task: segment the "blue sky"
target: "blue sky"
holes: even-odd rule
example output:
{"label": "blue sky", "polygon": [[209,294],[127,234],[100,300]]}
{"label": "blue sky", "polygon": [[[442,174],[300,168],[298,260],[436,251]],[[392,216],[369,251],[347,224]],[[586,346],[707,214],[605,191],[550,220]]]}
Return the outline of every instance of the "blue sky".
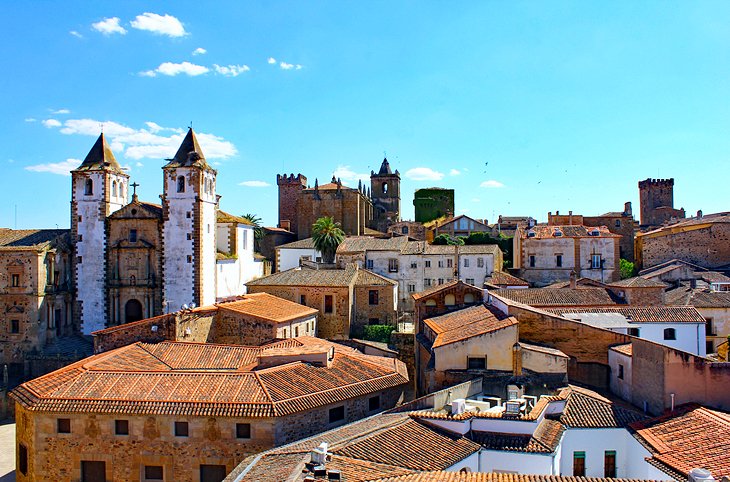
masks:
{"label": "blue sky", "polygon": [[84,158],[103,124],[119,162],[127,166],[143,200],[159,202],[162,159],[173,156],[185,128],[192,122],[208,159],[217,169],[222,209],[237,214],[256,212],[268,226],[277,224],[276,173],[292,172],[327,181],[335,171],[350,187],[379,167],[384,151],[401,174],[403,218],[413,218],[412,193],[419,187],[442,186],[456,189],[456,212],[492,221],[499,215],[531,215],[543,221],[548,211],[568,210],[589,215],[621,210],[625,201],[632,201],[638,218],[638,181],[648,177],[675,177],[675,206],[707,213],[730,209],[727,192],[730,142],[730,2],[298,2],[36,2],[0,3],[5,40],[0,47],[4,73],[0,76],[2,195],[0,226],[18,228],[69,226],[70,179],[67,172]]}

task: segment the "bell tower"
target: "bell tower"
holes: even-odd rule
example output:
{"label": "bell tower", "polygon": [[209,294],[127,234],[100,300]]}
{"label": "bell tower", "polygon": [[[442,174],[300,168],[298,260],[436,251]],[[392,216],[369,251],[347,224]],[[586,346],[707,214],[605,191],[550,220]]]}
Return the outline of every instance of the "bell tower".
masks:
{"label": "bell tower", "polygon": [[373,223],[373,228],[382,232],[386,232],[389,225],[396,222],[400,221],[400,176],[398,171],[392,172],[387,158],[384,158],[378,173],[371,171],[371,198],[374,210]]}
{"label": "bell tower", "polygon": [[163,311],[168,312],[178,311],[184,305],[196,304],[200,306],[213,304],[216,300],[216,230],[218,197],[216,193],[216,171],[208,165],[192,128],[190,128],[176,154],[163,168],[164,183],[162,200],[163,212]]}
{"label": "bell tower", "polygon": [[74,321],[80,326],[83,333],[87,334],[106,327],[105,286],[106,218],[127,203],[129,177],[117,162],[102,133],[96,141],[81,165],[72,172],[71,227],[73,241],[75,246],[75,257],[72,263],[76,293],[76,300],[74,308]]}

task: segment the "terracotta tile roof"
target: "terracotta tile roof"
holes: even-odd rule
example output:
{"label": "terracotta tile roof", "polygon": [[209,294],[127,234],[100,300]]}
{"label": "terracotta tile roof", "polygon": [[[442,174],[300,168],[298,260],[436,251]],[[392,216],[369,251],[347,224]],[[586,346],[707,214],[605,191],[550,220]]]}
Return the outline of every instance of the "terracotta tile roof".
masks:
{"label": "terracotta tile roof", "polygon": [[730,292],[719,292],[701,288],[695,288],[680,286],[680,287],[670,290],[665,293],[665,297],[667,305],[678,306],[690,306],[698,308],[714,308],[712,307],[723,308],[730,307]]}
{"label": "terracotta tile roof", "polygon": [[[309,237],[311,238],[306,238],[289,243],[280,245],[275,248],[277,249],[315,249],[314,244],[313,238]],[[271,229],[270,227],[266,229]]]}
{"label": "terracotta tile roof", "polygon": [[407,419],[402,423],[382,431],[367,435],[333,452],[338,455],[356,459],[388,464],[415,470],[433,470],[446,469],[474,453],[479,451],[480,445],[467,439],[433,427],[426,427],[422,423],[412,419]]}
{"label": "terracotta tile roof", "polygon": [[245,285],[250,286],[321,286],[344,287],[350,286],[354,282],[357,271],[351,264],[344,269],[323,269],[295,268],[277,273],[250,281]]}
{"label": "terracotta tile roof", "polygon": [[508,451],[540,453],[553,453],[557,448],[565,429],[561,423],[554,420],[545,419],[540,422],[533,435],[524,435],[490,432],[472,432],[473,440],[478,443],[486,449]]}
{"label": "terracotta tile roof", "polygon": [[637,236],[645,236],[651,234],[669,234],[680,231],[684,228],[708,224],[723,223],[730,223],[730,212],[719,212],[721,213],[706,214],[701,217],[690,218],[671,225],[661,227],[657,229],[643,233],[637,233]]}
{"label": "terracotta tile roof", "polygon": [[126,175],[116,160],[111,149],[106,141],[106,138],[102,132],[80,166],[73,171],[109,170]]}
{"label": "terracotta tile roof", "polygon": [[562,424],[569,428],[624,428],[634,422],[648,418],[645,415],[631,408],[622,406],[590,390],[571,385],[561,390],[560,396],[567,400],[566,405],[559,419]]}
{"label": "terracotta tile roof", "polygon": [[527,289],[501,289],[490,291],[494,294],[520,303],[537,307],[562,306],[605,306],[616,305],[617,303],[607,290],[602,288],[584,288],[580,289],[560,288],[556,289],[550,288],[529,288]]}
{"label": "terracotta tile roof", "polygon": [[503,271],[494,271],[491,276],[486,279],[485,283],[490,284],[496,286],[529,286],[528,282],[522,279]]}
{"label": "terracotta tile roof", "polygon": [[567,396],[567,392],[562,396],[541,396],[530,412],[522,413],[518,416],[506,415],[502,412],[477,411],[469,411],[454,415],[444,410],[436,411],[427,409],[408,412],[410,416],[417,419],[452,420],[460,421],[475,418],[509,418],[514,420],[531,421],[537,420],[551,401],[564,400]]}
{"label": "terracotta tile roof", "polygon": [[393,286],[398,284],[397,281],[392,280],[386,277],[365,269],[359,269],[357,273],[355,284],[359,286],[386,286],[391,285]]}
{"label": "terracotta tile roof", "polygon": [[483,305],[477,305],[436,317],[424,320],[425,324],[437,335],[431,347],[435,348],[464,340],[519,324],[516,318],[504,316],[501,312],[494,308]]}
{"label": "terracotta tile roof", "polygon": [[[443,284],[434,286],[428,289],[411,295],[414,300],[418,300],[427,297],[444,290],[450,289],[459,285],[470,286],[460,280],[456,279]],[[476,289],[480,289],[475,287],[474,287]]]}
{"label": "terracotta tile roof", "polygon": [[[578,290],[585,287],[597,287],[602,288],[608,285],[589,278],[581,277],[576,280],[576,286]],[[561,281],[553,283],[542,288],[544,289],[565,288],[570,288],[570,281],[569,280],[565,281]]]}
{"label": "terracotta tile roof", "polygon": [[535,345],[524,343],[526,342],[519,342],[519,345],[523,348],[531,351],[535,351],[560,357],[569,358],[567,355],[560,350],[553,348]]}
{"label": "terracotta tile roof", "polygon": [[630,357],[632,356],[633,348],[632,350],[633,346],[632,343],[626,343],[628,344],[619,345],[611,347],[609,348],[614,351]]}
{"label": "terracotta tile roof", "polygon": [[[252,347],[169,342],[155,344],[137,343],[91,357],[21,385],[12,392],[12,397],[31,411],[149,414],[162,414],[263,417],[278,416],[326,405],[405,384],[408,380],[405,367],[401,361],[364,355],[350,348],[307,337],[257,347]],[[334,360],[329,368],[296,361],[272,368],[256,369],[257,357],[268,350],[275,350],[293,343],[303,346],[316,345],[330,345],[335,347]]]}
{"label": "terracotta tile roof", "polygon": [[[550,239],[571,237],[602,238],[620,238],[620,236],[610,232],[606,226],[595,227],[591,227],[579,225],[553,226],[543,225],[537,225],[529,229],[524,229],[519,232],[522,239],[528,239],[528,231],[534,232],[535,236],[530,237],[529,239]],[[589,233],[598,230],[599,236],[591,236]],[[558,232],[562,232],[562,236],[555,236],[554,233]]]}
{"label": "terracotta tile roof", "polygon": [[70,230],[66,229],[33,229],[17,230],[5,228],[0,228],[0,250],[7,251],[23,249],[41,250],[51,247],[57,241],[62,241],[59,238],[70,236]]}
{"label": "terracotta tile roof", "polygon": [[167,168],[188,167],[192,166],[199,167],[205,170],[214,171],[207,163],[203,152],[197,140],[197,138],[192,128],[189,129],[180,146],[172,159],[168,159],[168,163],[162,168]]}
{"label": "terracotta tile roof", "polygon": [[419,473],[411,474],[374,480],[369,482],[649,482],[643,479],[632,479],[589,477],[549,475],[534,475],[503,473],[494,473],[472,472],[467,473],[457,472],[421,472]]}
{"label": "terracotta tile roof", "polygon": [[491,254],[495,255],[500,249],[498,245],[494,244],[485,244],[483,245],[466,245],[458,246],[457,249],[459,255],[472,254]]}
{"label": "terracotta tile roof", "polygon": [[547,308],[546,311],[556,314],[561,315],[569,313],[618,313],[636,323],[705,323],[704,317],[693,307],[681,306],[615,306],[613,307],[577,308]]}
{"label": "terracotta tile roof", "polygon": [[730,283],[730,277],[716,271],[699,271],[694,273],[696,277],[705,281],[708,283]]}
{"label": "terracotta tile roof", "polygon": [[227,310],[268,321],[272,321],[277,323],[286,322],[312,316],[319,312],[316,309],[310,308],[294,302],[277,297],[267,293],[254,293],[241,296],[243,299],[227,303],[218,304],[219,310]]}
{"label": "terracotta tile roof", "polygon": [[615,282],[609,283],[608,286],[613,286],[631,288],[664,288],[667,286],[665,283],[651,280],[638,276],[625,279]]}
{"label": "terracotta tile roof", "polygon": [[225,223],[242,224],[251,226],[255,225],[252,222],[242,217],[238,216],[219,210],[217,213],[217,223]]}
{"label": "terracotta tile roof", "polygon": [[674,471],[686,476],[691,468],[700,467],[710,471],[717,480],[724,476],[730,476],[730,452],[726,443],[730,438],[730,414],[706,408],[696,404],[689,404],[679,407],[674,411],[659,417],[631,424],[636,436],[653,454],[652,460],[656,462],[655,466],[662,468],[665,472]]}
{"label": "terracotta tile roof", "polygon": [[369,236],[347,236],[338,247],[337,253],[354,253],[368,251],[395,251],[400,252],[404,245],[409,242],[407,237],[378,238]]}

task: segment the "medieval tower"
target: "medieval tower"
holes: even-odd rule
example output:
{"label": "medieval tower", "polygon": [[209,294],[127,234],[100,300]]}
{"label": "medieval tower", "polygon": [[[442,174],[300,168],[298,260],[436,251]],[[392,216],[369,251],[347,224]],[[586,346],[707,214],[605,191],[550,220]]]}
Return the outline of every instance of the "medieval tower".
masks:
{"label": "medieval tower", "polygon": [[167,312],[179,310],[182,306],[194,303],[200,306],[213,304],[216,300],[216,224],[217,220],[216,171],[208,165],[192,128],[187,133],[175,156],[163,168],[164,181],[162,198],[163,220],[163,268],[164,290],[163,310]]}
{"label": "medieval tower", "polygon": [[638,183],[640,194],[640,226],[659,226],[674,218],[685,218],[685,213],[683,209],[677,210],[673,208],[673,192],[674,179],[647,179]]}
{"label": "medieval tower", "polygon": [[74,309],[75,322],[79,324],[83,333],[87,334],[106,327],[105,285],[106,217],[127,204],[128,184],[129,177],[118,164],[102,133],[80,166],[72,172],[71,228],[76,250],[76,257],[73,263],[74,282],[76,289],[76,301]]}
{"label": "medieval tower", "polygon": [[279,209],[279,220],[278,227],[289,230],[294,233],[298,233],[298,210],[302,191],[307,188],[307,178],[301,174],[290,174],[289,176],[285,173],[282,175],[277,174],[278,195]]}
{"label": "medieval tower", "polygon": [[378,174],[371,170],[371,197],[374,211],[373,228],[384,233],[390,224],[400,221],[400,176],[398,171],[392,172],[387,158],[385,158],[382,163]]}

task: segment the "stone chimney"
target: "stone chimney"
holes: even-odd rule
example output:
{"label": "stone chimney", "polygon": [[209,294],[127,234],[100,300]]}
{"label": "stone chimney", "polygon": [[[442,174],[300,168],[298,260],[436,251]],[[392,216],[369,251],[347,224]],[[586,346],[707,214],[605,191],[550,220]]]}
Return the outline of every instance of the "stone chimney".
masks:
{"label": "stone chimney", "polygon": [[630,202],[626,202],[624,206],[624,215],[631,216],[632,214],[632,203]]}
{"label": "stone chimney", "polygon": [[571,271],[570,274],[570,289],[575,289],[577,288],[577,284],[576,275],[575,271]]}

